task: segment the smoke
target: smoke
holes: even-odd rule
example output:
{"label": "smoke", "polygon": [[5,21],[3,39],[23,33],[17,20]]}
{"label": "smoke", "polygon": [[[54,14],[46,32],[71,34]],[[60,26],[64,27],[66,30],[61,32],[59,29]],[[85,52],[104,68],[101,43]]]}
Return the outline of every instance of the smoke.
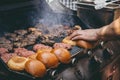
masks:
{"label": "smoke", "polygon": [[48,13],[44,15],[41,16],[44,18],[40,19],[39,18],[39,23],[44,24],[48,26],[57,25],[55,24],[62,25],[60,24],[67,26],[74,26],[76,24],[80,24],[78,18],[75,16],[66,14],[56,13]]}
{"label": "smoke", "polygon": [[57,24],[60,25],[74,26],[76,24],[80,24],[80,22],[78,18],[70,13],[69,11],[67,14],[65,10],[61,11],[64,13],[55,13],[49,5],[45,0],[33,0],[35,1],[30,0],[32,1],[28,2],[29,3],[31,4],[28,6],[16,8],[10,10],[6,10],[0,13],[0,25],[2,28],[0,31],[0,32],[4,30],[5,31],[9,31],[11,32],[17,29],[26,29],[26,28],[34,26],[38,24],[43,24],[49,27],[50,27]]}
{"label": "smoke", "polygon": [[[47,26],[57,25],[55,24],[62,25],[60,24],[67,26],[65,25],[70,26],[74,26],[75,24],[79,24],[79,22],[77,18],[75,17],[77,16],[75,16],[70,13],[64,12],[66,10],[60,11],[63,13],[58,13],[54,12],[48,3],[44,0],[44,1],[41,2],[39,6],[40,7],[36,7],[38,8],[39,18],[38,22],[39,24],[43,24]],[[55,7],[54,5],[53,7]]]}

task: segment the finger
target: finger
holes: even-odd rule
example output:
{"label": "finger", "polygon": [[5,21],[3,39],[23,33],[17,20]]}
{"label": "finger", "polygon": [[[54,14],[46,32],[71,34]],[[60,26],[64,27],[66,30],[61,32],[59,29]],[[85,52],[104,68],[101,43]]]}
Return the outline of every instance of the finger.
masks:
{"label": "finger", "polygon": [[80,33],[78,31],[78,30],[74,32],[69,36],[69,39],[71,39],[76,36],[80,35]]}
{"label": "finger", "polygon": [[85,38],[80,35],[74,37],[70,40],[81,40],[79,39],[85,40],[83,39]]}
{"label": "finger", "polygon": [[87,37],[88,36],[83,35],[79,35],[74,37],[70,40],[80,40],[91,41],[89,42],[93,41],[91,42],[96,41],[96,39]]}

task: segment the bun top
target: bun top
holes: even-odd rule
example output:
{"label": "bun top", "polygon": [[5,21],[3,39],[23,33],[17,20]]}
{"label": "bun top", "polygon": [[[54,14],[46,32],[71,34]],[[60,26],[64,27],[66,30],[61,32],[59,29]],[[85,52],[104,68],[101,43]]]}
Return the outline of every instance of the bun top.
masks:
{"label": "bun top", "polygon": [[54,53],[57,57],[61,63],[69,63],[71,59],[71,55],[69,51],[67,49],[61,48],[57,48],[53,50],[52,53]]}
{"label": "bun top", "polygon": [[46,69],[45,65],[41,62],[37,60],[28,60],[25,65],[25,70],[32,75],[36,77],[43,77],[46,73]]}
{"label": "bun top", "polygon": [[65,37],[62,41],[64,43],[74,46],[76,45],[76,42],[69,39],[69,37]]}
{"label": "bun top", "polygon": [[49,68],[53,68],[57,67],[59,62],[58,61],[57,57],[53,54],[49,52],[45,52],[41,53],[38,53],[37,58],[36,56],[37,60],[38,60],[45,64],[46,67]]}

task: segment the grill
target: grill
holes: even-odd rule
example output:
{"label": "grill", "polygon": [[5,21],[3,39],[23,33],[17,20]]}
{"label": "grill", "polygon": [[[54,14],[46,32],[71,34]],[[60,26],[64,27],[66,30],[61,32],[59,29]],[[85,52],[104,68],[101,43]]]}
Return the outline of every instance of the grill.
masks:
{"label": "grill", "polygon": [[[14,71],[9,69],[7,65],[5,64],[1,58],[0,59],[1,64],[0,65],[1,69],[0,70],[0,76],[2,76],[1,78],[5,80],[29,80],[102,80],[102,78],[106,75],[105,72],[106,66],[110,64],[113,60],[113,63],[112,64],[120,62],[118,60],[119,56],[114,62],[114,58],[116,58],[119,54],[119,48],[118,48],[120,44],[119,41],[115,42],[114,41],[112,42],[101,42],[93,49],[85,50],[87,49],[81,48],[76,46],[69,50],[72,56],[71,57],[71,61],[68,65],[60,63],[58,67],[54,69],[47,69],[47,74],[42,78],[37,78],[31,75],[24,71],[20,72]],[[34,2],[31,0],[30,0],[29,5],[25,6],[18,6],[13,8],[7,6],[4,11],[1,7],[0,10],[0,26],[2,27],[2,31],[0,28],[0,37],[5,37],[5,34],[9,33],[13,33],[18,30],[28,30],[28,28],[33,27],[38,28],[39,31],[39,27],[36,26],[37,24],[42,25],[40,24],[47,26],[51,29],[53,25],[57,27],[59,25],[66,26],[70,26],[68,27],[72,28],[76,25],[80,25],[83,29],[91,28],[90,26],[93,25],[94,25],[94,28],[99,27],[97,26],[93,23],[98,23],[96,22],[92,23],[89,25],[88,20],[86,21],[88,18],[84,17],[84,18],[79,15],[79,17],[76,16],[76,15],[64,13],[56,13],[52,11],[52,10],[46,2],[42,0],[35,0],[35,2]],[[31,45],[24,46],[24,48],[27,48],[28,50],[32,50],[34,44],[41,43],[42,41],[41,37],[40,37],[36,39],[35,43],[34,43]],[[61,42],[61,41],[66,35],[67,34],[64,35],[55,37],[51,39],[50,37],[50,39],[56,42]],[[46,45],[53,46],[53,43],[49,44],[46,42],[42,42]],[[99,25],[104,25],[108,23],[103,24],[102,21]],[[27,35],[30,34],[29,32],[25,34]],[[78,10],[78,14],[80,10]],[[112,76],[108,76],[106,77],[110,77]],[[9,51],[13,52],[12,50]],[[102,75],[100,74],[105,73]],[[3,3],[5,3],[4,0]],[[114,57],[113,55],[114,53]]]}
{"label": "grill", "polygon": [[[12,9],[12,7],[10,8],[6,8],[3,12],[3,9],[0,14],[1,20],[1,24],[0,24],[3,28],[3,29],[0,34],[1,34],[1,37],[5,37],[6,36],[4,35],[10,34],[10,35],[15,33],[15,35],[22,35],[21,33],[16,33],[19,32],[21,30],[27,31],[28,28],[35,25],[40,24],[45,25],[49,27],[50,26],[59,25],[70,26],[71,28],[75,25],[79,25],[82,26],[87,27],[77,16],[73,15],[57,13],[55,13],[48,8],[50,7],[46,7],[47,5],[43,0],[43,2],[40,3],[44,4],[42,6],[38,4],[41,2],[37,3],[36,5],[30,3],[30,5],[26,6],[23,5],[22,7],[20,6],[18,6]],[[81,53],[83,53],[83,49],[78,47],[73,47],[70,51],[72,56],[72,60],[70,64],[66,65],[60,64],[60,66],[56,69],[55,70],[49,69],[47,71],[47,75],[44,76],[48,76],[47,79],[48,80],[50,77],[50,79],[54,77],[54,72],[56,73],[60,73],[61,67],[64,68],[68,67],[68,65],[74,64],[74,63],[76,59],[75,55],[76,56]],[[21,72],[14,71],[8,68],[8,66],[4,63],[2,59],[0,60],[2,64],[1,66],[3,67],[3,72],[7,71],[8,75],[13,74],[10,76],[16,79],[20,79],[16,77],[19,77],[25,79],[38,79],[23,71]],[[34,44],[42,42],[40,40],[40,38],[39,38],[37,39],[36,39],[35,43],[26,46],[22,46],[30,50],[32,48]],[[61,36],[63,37],[58,37],[52,39],[56,42],[61,42],[61,40],[66,36]],[[23,40],[29,33],[30,32],[23,34],[22,38]],[[13,47],[17,47],[14,45],[16,41],[12,40],[11,40]],[[11,52],[13,52],[13,49],[8,50]],[[44,5],[46,5],[44,8],[43,10],[43,6]],[[11,38],[7,37],[6,38],[10,39]],[[12,76],[15,74],[17,76]],[[7,76],[7,74],[3,75],[6,76]],[[44,43],[47,45],[49,44]],[[36,2],[35,0],[34,4]],[[3,5],[2,7],[4,7]],[[43,80],[43,79],[45,78],[41,79]],[[58,72],[55,72],[56,71]],[[46,80],[46,77],[45,79]]]}

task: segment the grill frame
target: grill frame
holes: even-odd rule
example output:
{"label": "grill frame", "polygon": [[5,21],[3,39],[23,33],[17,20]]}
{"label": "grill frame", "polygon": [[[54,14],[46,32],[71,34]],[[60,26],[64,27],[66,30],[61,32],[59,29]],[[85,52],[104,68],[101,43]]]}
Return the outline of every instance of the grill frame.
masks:
{"label": "grill frame", "polygon": [[[82,28],[83,26],[83,29],[88,27],[84,24],[84,22],[80,20],[81,19],[76,16],[77,15],[72,15],[57,13],[52,13],[54,12],[50,13],[49,14],[53,16],[54,15],[58,16],[57,17],[61,15],[64,17],[65,16],[70,16],[70,17],[73,21],[72,25],[71,23],[63,24],[65,23],[62,24],[67,25],[68,24],[68,26],[72,26],[73,28],[74,25],[78,25],[79,24]],[[12,72],[12,74],[16,74],[18,76],[24,76],[25,78],[36,79],[38,78],[32,76],[25,72],[17,72],[9,69],[5,63],[1,60],[1,57],[0,60],[1,64],[2,63],[4,67],[10,75]],[[75,48],[70,51],[73,52],[72,54],[72,58],[76,57],[77,55],[83,53],[84,52],[82,48],[77,48],[76,50]],[[11,32],[15,30],[24,29],[26,29],[26,27],[21,28],[21,27],[16,28],[14,25],[12,31],[11,30],[9,31],[9,28],[8,31],[6,31],[6,30],[1,33],[0,33],[2,37],[2,34],[6,33],[5,32]],[[67,21],[65,20],[67,23],[69,19],[70,20],[69,18]],[[28,8],[27,8],[28,10],[30,9]],[[20,11],[21,13],[23,12],[21,11]],[[12,27],[11,24],[10,27]],[[36,22],[37,24],[37,19]],[[9,27],[8,25],[7,28]],[[75,50],[76,52],[73,51]],[[33,15],[35,15],[34,13]],[[38,20],[40,20],[39,18]],[[58,24],[60,24],[59,22]],[[76,51],[77,49],[78,51]],[[24,12],[24,9],[23,10]],[[14,11],[13,10],[13,12],[14,12]],[[35,18],[36,20],[36,17]],[[59,19],[59,18],[58,17],[58,19]],[[32,19],[32,21],[33,21],[33,20]],[[50,22],[50,24],[51,24],[51,23]],[[29,25],[29,24],[28,23],[28,25]],[[20,25],[19,24],[19,26],[20,26]],[[24,26],[25,26],[25,25],[24,24]],[[14,29],[14,27],[15,27],[15,28]],[[80,49],[81,50],[79,50],[79,49]],[[69,64],[68,63],[68,65],[69,65]],[[49,77],[49,74],[48,75]],[[46,75],[45,74],[45,76],[46,76]]]}

